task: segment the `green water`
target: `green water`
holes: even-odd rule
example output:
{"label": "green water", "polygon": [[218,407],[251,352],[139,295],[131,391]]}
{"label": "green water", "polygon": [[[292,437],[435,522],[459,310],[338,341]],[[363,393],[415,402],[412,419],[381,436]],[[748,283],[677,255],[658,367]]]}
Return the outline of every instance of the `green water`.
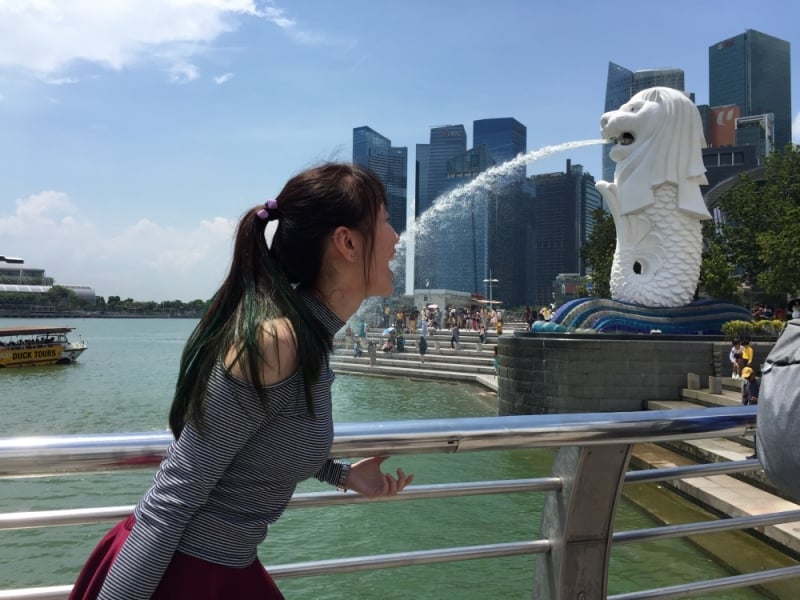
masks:
{"label": "green water", "polygon": [[[57,324],[73,326],[90,344],[77,365],[0,370],[0,436],[89,432],[163,431],[181,349],[196,321],[156,319],[77,319]],[[500,496],[366,504],[288,511],[271,530],[260,551],[265,565],[381,553],[537,539],[542,494],[512,494]],[[353,574],[278,581],[288,599],[347,599],[382,600],[414,598],[473,599],[530,599],[535,556],[410,567]],[[481,416],[495,413],[492,397],[476,387],[403,380],[338,376],[334,384],[335,420],[342,422]],[[88,553],[110,525],[98,525],[0,532],[0,588],[71,584]],[[134,504],[150,483],[152,471],[3,481],[0,512]],[[612,552],[609,592],[613,594],[724,576],[723,570],[683,540],[670,540],[621,546]],[[459,481],[547,476],[553,455],[550,450],[517,450],[513,451],[401,457],[387,461],[388,468],[399,466],[416,474],[416,483],[425,484]],[[623,500],[617,519],[617,530],[637,529],[655,524]],[[744,590],[704,596],[710,598],[737,600],[762,597],[753,592]],[[316,481],[302,484],[299,491],[327,489]],[[0,319],[0,327],[23,324],[18,320]]]}

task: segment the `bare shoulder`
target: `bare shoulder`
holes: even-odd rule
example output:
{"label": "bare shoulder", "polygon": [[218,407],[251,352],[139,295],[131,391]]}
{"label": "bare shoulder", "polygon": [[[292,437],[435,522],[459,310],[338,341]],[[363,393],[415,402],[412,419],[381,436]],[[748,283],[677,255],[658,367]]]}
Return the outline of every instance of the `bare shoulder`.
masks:
{"label": "bare shoulder", "polygon": [[264,322],[262,326],[261,351],[266,360],[262,362],[261,381],[267,385],[277,383],[291,376],[297,369],[299,365],[296,340],[291,322],[285,317]]}
{"label": "bare shoulder", "polygon": [[[299,365],[297,346],[292,325],[287,318],[279,318],[266,321],[262,324],[260,339],[261,364],[260,379],[262,385],[269,385],[281,382],[294,374]],[[234,364],[233,350],[228,355],[228,363],[233,374],[245,380],[252,381],[246,372],[245,364],[241,362]]]}

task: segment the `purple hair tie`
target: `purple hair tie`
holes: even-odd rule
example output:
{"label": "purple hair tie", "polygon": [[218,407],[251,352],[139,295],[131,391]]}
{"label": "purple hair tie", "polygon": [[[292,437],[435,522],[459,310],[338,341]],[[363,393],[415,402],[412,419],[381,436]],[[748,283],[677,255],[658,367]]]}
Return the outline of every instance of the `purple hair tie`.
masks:
{"label": "purple hair tie", "polygon": [[270,199],[265,202],[264,207],[257,211],[257,216],[262,220],[268,220],[270,214],[269,210],[275,211],[277,208],[277,200],[273,199]]}

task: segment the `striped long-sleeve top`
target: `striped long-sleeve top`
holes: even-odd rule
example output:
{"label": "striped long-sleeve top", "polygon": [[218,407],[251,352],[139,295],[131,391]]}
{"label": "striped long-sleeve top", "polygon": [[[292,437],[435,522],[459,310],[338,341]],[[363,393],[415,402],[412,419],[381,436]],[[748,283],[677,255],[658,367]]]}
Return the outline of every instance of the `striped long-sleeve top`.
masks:
{"label": "striped long-sleeve top", "polygon": [[[267,387],[269,402],[266,408],[252,385],[235,377],[218,362],[211,375],[205,401],[205,427],[203,435],[190,423],[171,446],[154,479],[154,483],[135,508],[136,523],[109,573],[99,599],[147,599],[153,594],[176,551],[222,565],[240,568],[248,565],[257,558],[257,546],[265,539],[268,525],[276,521],[285,509],[298,483],[312,476],[336,486],[342,473],[342,463],[328,459],[333,437],[331,387],[334,377],[326,356],[319,380],[312,385],[314,416],[310,415],[306,404],[303,375],[299,370],[285,381]],[[319,301],[308,294],[303,300],[331,336],[343,326],[341,320]]]}

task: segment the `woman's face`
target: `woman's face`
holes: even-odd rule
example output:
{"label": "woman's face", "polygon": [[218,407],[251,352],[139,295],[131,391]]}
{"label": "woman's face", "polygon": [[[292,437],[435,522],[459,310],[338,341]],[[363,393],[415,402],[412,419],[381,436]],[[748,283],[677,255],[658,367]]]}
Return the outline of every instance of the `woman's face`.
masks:
{"label": "woman's face", "polygon": [[399,238],[389,221],[389,216],[386,208],[382,207],[378,215],[374,237],[374,247],[372,257],[372,262],[369,266],[367,285],[367,296],[391,296],[393,292],[393,273],[389,267],[389,263],[395,254],[395,247]]}

